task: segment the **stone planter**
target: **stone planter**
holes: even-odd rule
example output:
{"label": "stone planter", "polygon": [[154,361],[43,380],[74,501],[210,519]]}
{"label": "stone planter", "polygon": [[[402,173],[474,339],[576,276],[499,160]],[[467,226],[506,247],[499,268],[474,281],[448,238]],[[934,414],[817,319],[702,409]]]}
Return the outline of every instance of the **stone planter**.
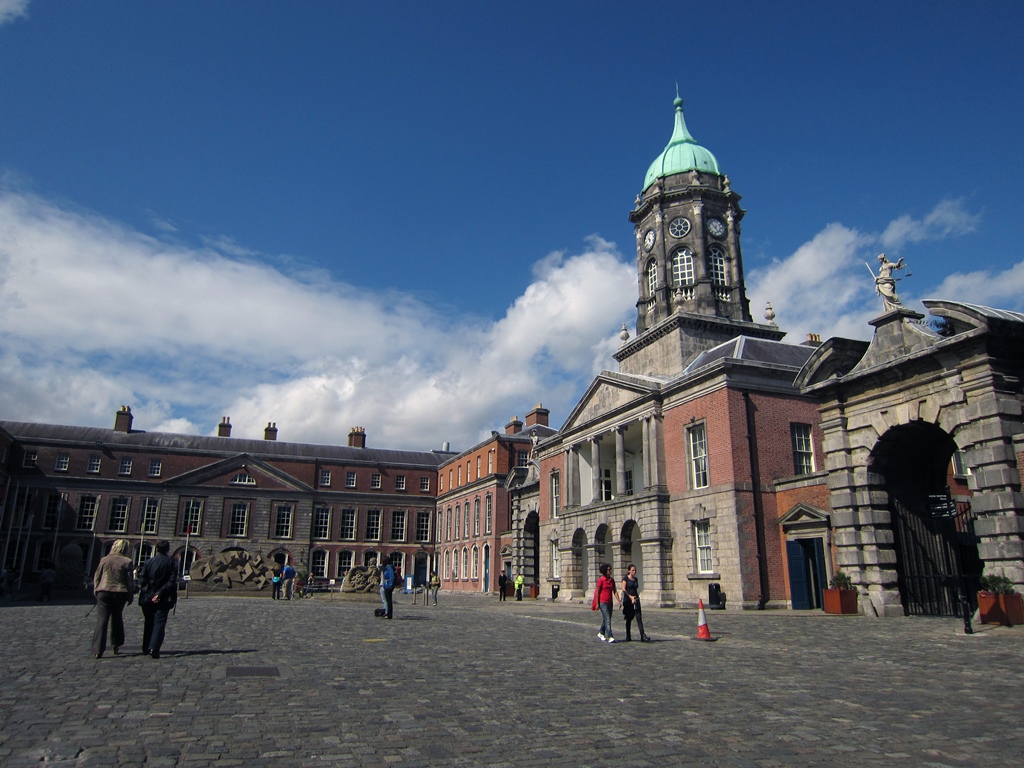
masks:
{"label": "stone planter", "polygon": [[985,591],[979,591],[977,595],[980,620],[982,624],[998,624],[1006,626],[1011,626],[1024,624],[1024,599],[1019,593],[1001,594]]}

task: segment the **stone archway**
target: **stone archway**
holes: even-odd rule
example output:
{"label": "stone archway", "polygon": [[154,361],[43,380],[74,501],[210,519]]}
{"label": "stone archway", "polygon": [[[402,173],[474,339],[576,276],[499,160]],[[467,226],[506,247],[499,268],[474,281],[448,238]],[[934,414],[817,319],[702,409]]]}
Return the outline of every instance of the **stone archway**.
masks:
{"label": "stone archway", "polygon": [[956,445],[952,437],[937,425],[921,420],[893,427],[883,434],[871,453],[869,470],[887,498],[898,593],[905,615],[961,616],[975,607],[981,568],[970,503],[954,503],[947,482]]}
{"label": "stone archway", "polygon": [[631,563],[637,567],[637,577],[642,591],[643,587],[643,558],[640,540],[641,536],[639,525],[633,520],[629,520],[623,525],[620,535],[620,545],[621,559],[620,570],[624,574]]}
{"label": "stone archway", "polygon": [[585,595],[590,583],[588,578],[589,562],[586,533],[583,529],[578,529],[573,533],[570,555],[570,562],[567,569],[567,578],[569,586],[574,592],[578,590],[580,595]]}

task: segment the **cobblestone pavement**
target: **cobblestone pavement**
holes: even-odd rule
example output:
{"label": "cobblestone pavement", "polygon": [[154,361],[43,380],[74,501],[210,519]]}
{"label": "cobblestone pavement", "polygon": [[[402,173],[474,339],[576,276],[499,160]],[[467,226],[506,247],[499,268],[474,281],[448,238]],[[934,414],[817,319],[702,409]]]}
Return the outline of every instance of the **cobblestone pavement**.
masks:
{"label": "cobblestone pavement", "polygon": [[[484,766],[960,766],[1020,764],[1024,741],[1024,628],[984,628],[969,637],[956,620],[836,617],[800,612],[707,612],[715,642],[697,642],[695,611],[645,609],[646,625],[655,643],[601,643],[596,636],[600,618],[588,606],[441,594],[439,607],[412,605],[410,596],[398,596],[394,621],[373,618],[371,602],[195,597],[180,602],[159,661],[140,654],[141,614],[135,605],[126,610],[129,644],[118,657],[91,658],[88,647],[92,623],[88,603],[0,603],[0,640],[6,678],[0,691],[0,766],[59,766]],[[620,614],[615,623],[617,640],[625,637]]]}

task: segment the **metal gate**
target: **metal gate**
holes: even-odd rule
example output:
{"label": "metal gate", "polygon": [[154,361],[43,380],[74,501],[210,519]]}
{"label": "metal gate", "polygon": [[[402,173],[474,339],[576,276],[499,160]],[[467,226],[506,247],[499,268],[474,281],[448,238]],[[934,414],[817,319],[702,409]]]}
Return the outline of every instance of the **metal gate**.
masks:
{"label": "metal gate", "polygon": [[976,607],[976,597],[982,566],[977,550],[977,541],[973,524],[976,516],[971,510],[969,502],[954,502],[948,494],[930,495],[925,501],[909,502],[890,495],[890,510],[892,514],[897,560],[898,586],[906,615],[943,616],[964,616],[965,604],[972,612]]}

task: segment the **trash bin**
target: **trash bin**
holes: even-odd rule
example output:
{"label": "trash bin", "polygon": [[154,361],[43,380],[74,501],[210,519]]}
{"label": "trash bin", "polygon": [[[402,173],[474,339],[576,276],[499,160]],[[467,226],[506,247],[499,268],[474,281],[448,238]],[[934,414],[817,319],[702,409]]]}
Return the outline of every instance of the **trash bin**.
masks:
{"label": "trash bin", "polygon": [[714,582],[711,582],[708,587],[709,594],[708,599],[708,607],[712,609],[723,609],[724,605],[720,583]]}
{"label": "trash bin", "polygon": [[552,601],[557,600],[559,594],[560,586],[557,584],[553,584],[551,588],[552,594]]}

